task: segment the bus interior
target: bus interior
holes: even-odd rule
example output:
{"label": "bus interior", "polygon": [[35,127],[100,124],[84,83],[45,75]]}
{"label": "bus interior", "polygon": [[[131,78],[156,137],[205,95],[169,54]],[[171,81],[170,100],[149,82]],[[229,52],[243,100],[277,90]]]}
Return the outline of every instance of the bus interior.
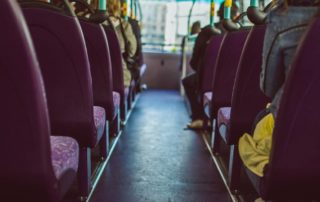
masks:
{"label": "bus interior", "polygon": [[[284,82],[281,96],[269,139],[255,139],[267,114],[273,114],[268,103],[274,104],[273,98],[261,90],[261,80],[268,70],[262,70],[266,65],[264,55],[266,47],[284,46],[276,38],[286,39],[285,30],[280,31],[273,41],[266,37],[271,32],[269,16],[282,5],[296,0],[142,0],[0,0],[0,94],[0,149],[2,164],[0,172],[0,202],[76,202],[80,201],[97,202],[311,202],[320,201],[320,93],[320,25],[319,10],[304,24],[301,39],[297,40],[290,69],[280,76]],[[190,89],[186,89],[185,78],[192,74],[197,76],[191,91],[197,95],[190,100]],[[254,149],[254,154],[241,144],[246,133]],[[200,103],[196,111],[202,114],[200,120],[194,121],[194,102]],[[266,56],[278,58],[283,62],[286,52],[280,52],[272,56]],[[198,55],[200,62],[194,68],[195,51],[199,51]],[[202,37],[207,37],[201,47],[197,45]],[[247,152],[251,159],[245,159],[241,152]],[[284,23],[290,24],[295,18],[289,18]],[[265,149],[269,143],[268,154],[263,153]],[[130,49],[134,47],[134,54],[130,56]],[[261,175],[252,166],[263,171]]]}

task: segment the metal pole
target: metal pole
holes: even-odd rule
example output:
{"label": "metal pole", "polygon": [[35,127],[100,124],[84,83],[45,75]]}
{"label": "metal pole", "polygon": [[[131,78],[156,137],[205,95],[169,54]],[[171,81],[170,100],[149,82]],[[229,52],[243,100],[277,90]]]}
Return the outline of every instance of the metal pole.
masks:
{"label": "metal pole", "polygon": [[215,4],[214,0],[211,0],[210,9],[210,25],[213,26],[214,24],[215,10]]}
{"label": "metal pole", "polygon": [[231,19],[231,14],[232,0],[226,0],[224,6],[224,19]]}
{"label": "metal pole", "polygon": [[136,14],[134,9],[135,1],[136,0],[131,0],[130,5],[130,16],[133,20],[136,16]]}
{"label": "metal pole", "polygon": [[106,0],[99,0],[99,10],[101,10],[105,11],[106,9]]}
{"label": "metal pole", "polygon": [[259,3],[258,0],[250,0],[250,6],[255,7],[259,7]]}
{"label": "metal pole", "polygon": [[128,4],[127,0],[123,0],[122,3],[121,16],[125,19],[129,18],[128,17]]}
{"label": "metal pole", "polygon": [[192,22],[190,22],[192,14],[192,13],[196,0],[193,0],[191,8],[190,8],[188,17],[187,28],[188,30],[187,31],[188,36],[190,32],[190,23]]}

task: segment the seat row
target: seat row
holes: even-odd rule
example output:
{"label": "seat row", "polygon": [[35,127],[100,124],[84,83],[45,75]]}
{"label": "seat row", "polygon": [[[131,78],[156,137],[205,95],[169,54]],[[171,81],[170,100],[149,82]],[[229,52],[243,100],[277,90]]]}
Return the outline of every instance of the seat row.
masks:
{"label": "seat row", "polygon": [[119,44],[112,26],[82,18],[78,19],[66,1],[59,5],[36,1],[19,1],[20,5],[10,0],[2,0],[0,4],[0,18],[2,29],[0,36],[1,51],[0,60],[0,81],[3,98],[0,102],[0,131],[2,139],[1,144],[1,156],[5,163],[1,168],[1,192],[7,201],[59,201],[67,191],[77,175],[80,197],[87,197],[92,187],[91,176],[91,150],[98,147],[101,159],[106,159],[109,154],[109,137],[119,135],[121,121],[125,122],[136,92],[135,81],[129,87],[125,88],[123,82],[122,58]]}
{"label": "seat row", "polygon": [[[259,194],[265,199],[319,199],[316,189],[319,185],[320,153],[320,136],[316,134],[320,127],[319,117],[320,107],[316,104],[320,98],[317,90],[320,86],[319,78],[320,71],[317,67],[320,63],[320,47],[314,44],[319,44],[320,19],[317,15],[309,25],[304,37],[299,46],[290,75],[286,84],[273,134],[272,150],[269,163],[263,178],[257,176],[246,169],[249,178]],[[230,151],[227,176],[229,188],[237,195],[240,188],[240,176],[242,164],[238,152],[238,140],[245,133],[251,133],[256,116],[263,110],[270,101],[260,90],[259,83],[262,60],[262,52],[266,25],[260,21],[252,27],[243,27],[237,30],[232,30],[222,35],[216,35],[211,38],[207,47],[204,59],[204,65],[200,72],[200,77],[199,91],[202,96],[203,107],[212,124],[212,150],[217,156],[221,151],[221,141],[229,146]],[[249,7],[248,13],[258,13]],[[249,16],[250,20],[255,17]]]}

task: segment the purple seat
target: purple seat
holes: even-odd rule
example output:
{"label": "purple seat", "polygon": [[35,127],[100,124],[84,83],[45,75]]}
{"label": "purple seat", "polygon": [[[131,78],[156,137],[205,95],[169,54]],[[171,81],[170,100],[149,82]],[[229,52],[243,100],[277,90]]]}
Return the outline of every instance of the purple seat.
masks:
{"label": "purple seat", "polygon": [[[219,129],[218,124],[214,124],[217,117],[218,110],[223,107],[231,107],[231,100],[233,91],[233,87],[235,82],[236,74],[242,51],[250,29],[239,29],[241,30],[226,33],[222,41],[218,55],[218,58],[214,69],[213,78],[212,91],[214,95],[209,103],[205,108],[207,114],[213,122],[213,136],[212,134],[213,142],[212,148],[214,152],[220,152],[219,149],[220,142]],[[229,180],[229,185],[233,184]],[[224,129],[223,131],[228,129]]]}
{"label": "purple seat", "polygon": [[95,127],[94,114],[92,84],[90,68],[85,42],[78,19],[67,5],[65,9],[43,2],[22,2],[21,5],[32,36],[42,72],[47,95],[52,134],[67,134],[76,139],[80,146],[80,157],[78,179],[80,187],[80,194],[85,197],[88,195],[91,184],[90,180],[91,174],[91,166],[90,149],[96,146],[100,139],[100,148],[103,159],[107,157],[107,149],[108,139],[106,135],[106,130],[101,130]]}
{"label": "purple seat", "polygon": [[[0,21],[1,25],[0,40],[1,47],[0,52],[0,90],[1,94],[0,105],[0,134],[1,138],[0,145],[0,156],[3,164],[0,168],[0,179],[1,201],[47,201],[53,202],[60,201],[65,193],[73,182],[76,176],[78,163],[78,156],[79,148],[77,143],[74,139],[67,137],[54,137],[50,139],[50,127],[46,96],[38,62],[36,57],[31,38],[21,11],[15,0],[2,0],[0,3]],[[62,143],[62,139],[68,141]]]}
{"label": "purple seat", "polygon": [[220,47],[222,43],[224,35],[214,35],[210,40],[205,52],[204,60],[202,68],[199,69],[199,89],[200,95],[202,95],[212,90],[212,83],[214,75],[213,76],[215,65]]}
{"label": "purple seat", "polygon": [[123,122],[126,118],[127,110],[127,101],[128,97],[126,97],[124,85],[123,74],[122,60],[122,56],[119,42],[118,41],[115,31],[113,27],[109,25],[103,25],[107,38],[109,45],[110,52],[112,68],[113,82],[113,91],[118,92],[120,95],[120,117]]}
{"label": "purple seat", "polygon": [[226,143],[230,145],[237,143],[240,136],[241,136],[246,132],[251,132],[253,122],[257,114],[266,107],[266,105],[269,101],[259,88],[259,83],[262,60],[262,51],[265,29],[265,25],[255,25],[251,30],[248,36],[242,52],[234,85],[231,104],[232,110],[230,121],[230,125],[229,132],[223,135]]}
{"label": "purple seat", "polygon": [[217,115],[218,110],[222,107],[227,107],[231,106],[231,99],[235,77],[241,54],[243,47],[249,31],[249,29],[242,29],[240,30],[226,33],[224,37],[218,54],[218,58],[215,66],[213,76],[214,74],[213,80],[212,91],[214,95],[209,103],[205,108],[205,112],[209,115],[210,119],[213,123],[212,122],[213,130],[213,136],[212,134],[213,142],[212,148],[214,152],[219,152],[219,147],[220,141],[219,130],[218,126],[215,122]]}
{"label": "purple seat", "polygon": [[101,24],[94,23],[85,18],[80,17],[80,23],[85,39],[90,63],[93,86],[94,104],[98,106],[102,106],[106,111],[106,117],[110,124],[110,134],[114,135],[119,132],[120,125],[120,121],[119,104],[114,103],[113,86],[113,80],[111,60],[109,46],[105,32]]}
{"label": "purple seat", "polygon": [[211,101],[210,106],[211,104],[211,119],[216,118],[217,112],[219,108],[231,105],[231,99],[234,82],[237,69],[243,47],[249,31],[248,29],[243,29],[241,30],[227,33],[223,39],[218,55],[218,59],[216,63],[213,80],[212,89],[214,96]]}
{"label": "purple seat", "polygon": [[320,86],[320,71],[319,67],[320,61],[320,37],[320,19],[319,14],[316,18],[312,20],[302,41],[297,49],[297,53],[290,72],[286,82],[275,124],[273,134],[272,149],[269,164],[265,167],[264,175],[260,183],[260,192],[263,199],[283,201],[282,200],[292,201],[301,199],[305,200],[316,201],[320,199],[319,191],[320,183],[320,177],[319,173],[320,167],[320,138],[319,134],[320,128],[320,121],[319,117],[320,111],[320,96],[319,92]]}
{"label": "purple seat", "polygon": [[[251,30],[248,36],[242,52],[234,84],[230,111],[229,112],[229,121],[225,120],[222,114],[218,114],[218,119],[219,134],[227,145],[231,145],[230,151],[228,179],[229,179],[229,185],[231,190],[239,190],[240,174],[241,162],[238,155],[237,143],[240,136],[244,134],[245,132],[250,133],[254,119],[261,110],[264,109],[268,101],[266,97],[261,91],[259,87],[259,82],[262,60],[262,51],[265,29],[265,25],[256,25]],[[224,124],[220,126],[219,120],[223,120]],[[222,108],[218,110],[224,109]]]}
{"label": "purple seat", "polygon": [[94,100],[94,104],[98,106],[102,106],[106,111],[106,117],[110,123],[117,117],[118,109],[113,101],[113,86],[111,61],[108,42],[102,25],[91,22],[84,18],[80,18],[79,20],[85,38],[90,64],[91,69],[92,81]]}

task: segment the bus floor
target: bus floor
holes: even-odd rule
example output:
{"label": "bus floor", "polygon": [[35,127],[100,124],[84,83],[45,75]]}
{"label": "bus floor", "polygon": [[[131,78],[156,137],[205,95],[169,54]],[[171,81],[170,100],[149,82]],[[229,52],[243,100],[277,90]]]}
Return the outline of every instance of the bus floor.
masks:
{"label": "bus floor", "polygon": [[150,202],[183,202],[205,202],[210,201],[223,202],[227,202],[231,200],[206,147],[201,136],[193,131],[184,129],[186,124],[189,120],[188,114],[183,99],[177,91],[162,91],[150,90],[142,93],[128,121],[112,155],[92,196],[89,202],[101,202],[105,201],[120,202],[141,202],[145,201]]}

